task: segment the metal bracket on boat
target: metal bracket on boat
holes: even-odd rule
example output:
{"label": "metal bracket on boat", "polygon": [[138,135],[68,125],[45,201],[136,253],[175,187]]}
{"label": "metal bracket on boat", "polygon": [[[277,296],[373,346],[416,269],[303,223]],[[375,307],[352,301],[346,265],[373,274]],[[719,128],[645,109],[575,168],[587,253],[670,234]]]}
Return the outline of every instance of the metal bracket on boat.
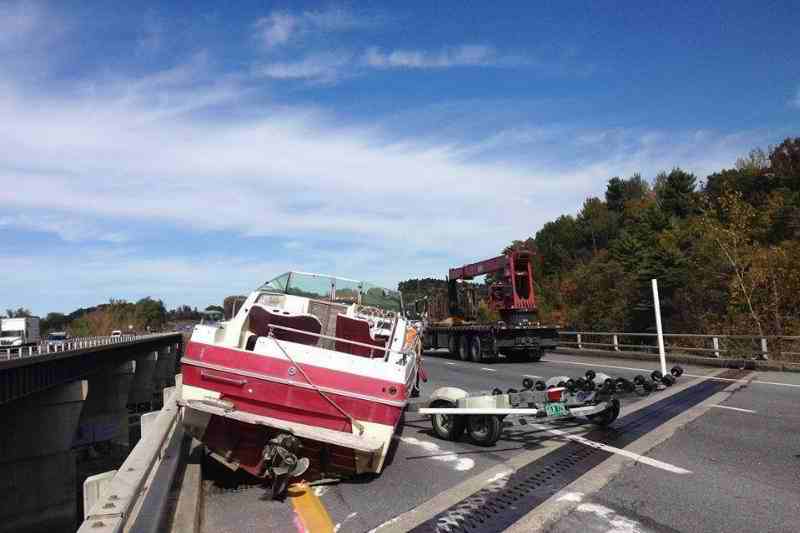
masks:
{"label": "metal bracket on boat", "polygon": [[276,499],[283,495],[288,488],[289,478],[302,475],[310,465],[309,458],[299,458],[295,455],[300,446],[300,440],[288,433],[282,433],[271,439],[264,447],[262,454],[262,462],[263,476],[272,478],[271,493],[271,498]]}

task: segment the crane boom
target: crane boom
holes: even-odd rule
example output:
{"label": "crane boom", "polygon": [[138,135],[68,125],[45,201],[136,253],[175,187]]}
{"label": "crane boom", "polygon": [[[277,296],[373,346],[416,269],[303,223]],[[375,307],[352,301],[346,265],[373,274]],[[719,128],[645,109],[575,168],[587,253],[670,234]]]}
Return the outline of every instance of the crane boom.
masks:
{"label": "crane boom", "polygon": [[497,257],[449,269],[449,280],[469,280],[481,275],[502,271],[507,268],[509,260],[508,256],[504,255]]}

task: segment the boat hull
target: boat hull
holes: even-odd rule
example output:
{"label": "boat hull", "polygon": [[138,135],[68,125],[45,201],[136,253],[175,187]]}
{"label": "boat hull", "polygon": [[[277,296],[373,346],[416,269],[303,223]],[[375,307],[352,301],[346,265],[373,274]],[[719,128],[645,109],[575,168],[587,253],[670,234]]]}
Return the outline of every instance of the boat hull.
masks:
{"label": "boat hull", "polygon": [[[261,455],[265,444],[278,433],[290,433],[298,436],[302,444],[300,453],[312,460],[312,471],[326,475],[345,475],[381,471],[394,432],[406,404],[409,385],[374,375],[354,374],[344,370],[291,361],[281,354],[273,355],[199,343],[189,342],[182,363],[183,381],[181,402],[184,407],[184,425],[191,434],[203,442],[219,460],[235,468],[241,468],[255,475],[262,475]],[[387,363],[375,360],[376,367]],[[291,350],[291,343],[286,343],[286,349]]]}

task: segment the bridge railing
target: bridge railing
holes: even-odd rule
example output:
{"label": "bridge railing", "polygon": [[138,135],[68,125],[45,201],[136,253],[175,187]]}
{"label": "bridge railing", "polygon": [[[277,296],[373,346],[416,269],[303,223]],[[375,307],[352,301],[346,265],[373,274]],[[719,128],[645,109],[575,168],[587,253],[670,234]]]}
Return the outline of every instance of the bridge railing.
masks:
{"label": "bridge railing", "polygon": [[174,334],[172,333],[148,333],[150,334],[111,336],[99,336],[74,338],[62,341],[43,341],[38,344],[19,347],[14,347],[0,348],[0,361],[13,359],[34,357],[66,352],[88,348],[139,341],[145,339]]}
{"label": "bridge railing", "polygon": [[181,375],[176,375],[176,387],[164,389],[164,407],[160,410],[142,416],[142,436],[119,469],[87,478],[83,486],[84,509],[84,520],[77,533],[115,533],[163,530],[164,514],[167,510],[170,490],[182,458],[186,441],[180,421],[179,408],[177,401],[181,384]]}
{"label": "bridge railing", "polygon": [[[771,359],[785,361],[800,362],[800,336],[717,335],[711,334],[670,334],[664,334],[665,352],[670,353],[679,353],[714,358],[738,358]],[[579,349],[606,350],[612,352],[629,351],[651,353],[658,353],[657,334],[650,333],[572,331],[560,331],[559,345]]]}

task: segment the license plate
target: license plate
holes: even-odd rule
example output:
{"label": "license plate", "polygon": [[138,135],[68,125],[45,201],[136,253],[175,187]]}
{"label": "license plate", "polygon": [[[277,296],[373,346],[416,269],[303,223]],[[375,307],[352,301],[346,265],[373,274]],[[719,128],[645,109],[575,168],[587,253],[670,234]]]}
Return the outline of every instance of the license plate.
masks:
{"label": "license plate", "polygon": [[548,416],[555,417],[568,416],[569,412],[564,403],[560,402],[554,402],[545,404],[545,411]]}

